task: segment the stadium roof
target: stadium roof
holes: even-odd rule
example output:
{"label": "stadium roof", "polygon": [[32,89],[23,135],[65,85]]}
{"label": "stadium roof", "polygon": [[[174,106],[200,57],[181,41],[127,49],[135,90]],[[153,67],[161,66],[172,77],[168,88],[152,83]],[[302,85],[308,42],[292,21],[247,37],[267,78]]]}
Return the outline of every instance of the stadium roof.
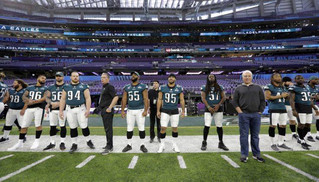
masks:
{"label": "stadium roof", "polygon": [[154,21],[160,21],[166,18],[168,20],[198,20],[222,18],[236,18],[257,17],[299,13],[306,11],[319,10],[319,0],[0,0],[0,8],[8,10],[13,10],[19,12],[26,12],[27,14],[54,17],[65,17],[77,19],[106,20],[122,20],[137,21],[141,20]]}

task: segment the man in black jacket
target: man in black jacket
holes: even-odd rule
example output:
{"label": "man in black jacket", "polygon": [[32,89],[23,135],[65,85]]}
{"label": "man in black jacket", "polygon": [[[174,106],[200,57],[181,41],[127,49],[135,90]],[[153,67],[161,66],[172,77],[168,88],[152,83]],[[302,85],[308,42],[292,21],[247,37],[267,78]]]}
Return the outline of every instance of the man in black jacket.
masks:
{"label": "man in black jacket", "polygon": [[103,85],[103,88],[101,92],[99,103],[99,109],[101,109],[101,114],[103,121],[104,128],[106,133],[107,145],[103,148],[105,149],[102,153],[102,155],[105,155],[113,151],[113,125],[114,107],[118,100],[118,96],[116,95],[116,91],[113,85],[109,84],[110,78],[109,74],[105,73],[104,72],[101,76],[101,81]]}
{"label": "man in black jacket", "polygon": [[159,81],[155,80],[157,81],[153,81],[153,89],[151,89],[148,91],[148,95],[150,108],[150,143],[153,143],[155,136],[155,131],[154,133],[155,126],[155,122],[156,120],[157,128],[157,138],[160,143],[160,141],[159,134],[161,129],[160,120],[156,115],[157,109],[157,103],[159,88]]}

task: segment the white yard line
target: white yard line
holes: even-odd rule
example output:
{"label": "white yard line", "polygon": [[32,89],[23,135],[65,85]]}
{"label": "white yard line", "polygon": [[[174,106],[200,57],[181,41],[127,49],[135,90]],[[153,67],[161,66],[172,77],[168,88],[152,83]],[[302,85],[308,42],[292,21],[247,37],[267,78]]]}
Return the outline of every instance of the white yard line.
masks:
{"label": "white yard line", "polygon": [[229,122],[227,122],[226,125],[227,126],[231,123]]}
{"label": "white yard line", "polygon": [[235,168],[239,168],[241,167],[227,156],[225,155],[221,155],[221,157],[225,160],[231,165]]}
{"label": "white yard line", "polygon": [[315,181],[319,181],[319,178],[318,178],[307,173],[299,169],[288,164],[273,157],[266,154],[262,154],[266,157],[286,167],[306,177],[310,179]]}
{"label": "white yard line", "polygon": [[319,156],[313,154],[307,153],[306,155],[319,159]]}
{"label": "white yard line", "polygon": [[19,170],[9,174],[0,178],[0,182],[8,179],[27,170],[47,160],[55,156],[53,155],[49,155],[51,156],[48,156],[38,161],[31,164],[20,169]]}
{"label": "white yard line", "polygon": [[186,164],[182,156],[178,155],[180,156],[177,156],[177,158],[179,162],[180,168],[184,169],[188,168],[186,166]]}
{"label": "white yard line", "polygon": [[0,158],[0,160],[3,160],[11,157],[15,155],[12,154],[10,155],[8,155]]}
{"label": "white yard line", "polygon": [[95,158],[95,155],[92,155],[90,156],[81,163],[80,164],[75,167],[77,168],[82,168],[84,166],[93,159]]}
{"label": "white yard line", "polygon": [[130,169],[134,169],[135,166],[138,160],[138,156],[134,156],[131,161],[128,167]]}

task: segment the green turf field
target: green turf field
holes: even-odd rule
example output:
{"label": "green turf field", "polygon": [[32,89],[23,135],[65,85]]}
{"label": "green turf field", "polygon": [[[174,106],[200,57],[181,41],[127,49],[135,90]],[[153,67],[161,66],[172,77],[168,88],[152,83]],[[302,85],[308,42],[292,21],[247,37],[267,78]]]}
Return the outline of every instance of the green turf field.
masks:
{"label": "green turf field", "polygon": [[[265,163],[260,163],[250,158],[246,164],[239,161],[240,153],[203,153],[171,154],[111,154],[104,156],[98,154],[80,153],[76,153],[72,155],[67,153],[28,153],[15,152],[13,157],[0,161],[1,170],[0,171],[0,178],[49,155],[55,156],[36,166],[8,179],[8,181],[166,181],[234,181],[311,181],[311,180],[277,163],[267,159]],[[302,170],[307,173],[319,178],[319,160],[306,155],[305,152],[288,152],[280,153],[268,152],[266,153],[276,158]],[[90,155],[97,155],[94,159],[80,169],[74,168]],[[234,168],[223,159],[221,158],[221,154],[225,154],[240,166],[240,168]],[[184,157],[187,168],[181,170],[177,158],[178,154]],[[134,169],[127,169],[134,155],[140,156]],[[0,157],[5,156],[12,153],[5,152],[1,152]],[[311,154],[319,155],[319,151],[310,151]]]}

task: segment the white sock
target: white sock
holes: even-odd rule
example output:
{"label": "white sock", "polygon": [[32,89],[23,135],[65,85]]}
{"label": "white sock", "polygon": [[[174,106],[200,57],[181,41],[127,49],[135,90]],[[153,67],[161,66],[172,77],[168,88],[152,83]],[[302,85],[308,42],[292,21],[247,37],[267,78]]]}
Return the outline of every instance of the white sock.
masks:
{"label": "white sock", "polygon": [[166,139],[165,138],[161,138],[161,143],[159,144],[165,146],[165,143]]}
{"label": "white sock", "polygon": [[8,138],[11,130],[4,130],[3,138]]}
{"label": "white sock", "polygon": [[306,136],[308,137],[311,136],[311,132],[307,132]]}
{"label": "white sock", "polygon": [[132,139],[127,139],[127,141],[128,145],[132,146]]}
{"label": "white sock", "polygon": [[71,140],[72,144],[77,144],[77,137],[71,137]]}
{"label": "white sock", "polygon": [[65,138],[61,138],[61,143],[65,143]]}
{"label": "white sock", "polygon": [[270,137],[271,145],[274,145],[275,143],[275,137]]}
{"label": "white sock", "polygon": [[317,131],[317,136],[319,136],[319,131]]}
{"label": "white sock", "polygon": [[55,144],[55,139],[54,141],[55,136],[50,136],[50,142],[51,144]]}
{"label": "white sock", "polygon": [[21,144],[23,144],[23,139],[19,139],[18,143]]}
{"label": "white sock", "polygon": [[89,136],[84,136],[84,137],[86,141],[86,142],[90,141],[90,140]]}
{"label": "white sock", "polygon": [[292,135],[296,134],[296,132],[292,132]]}
{"label": "white sock", "polygon": [[143,138],[145,139],[141,139],[140,138],[141,142],[140,146],[145,145],[145,140],[147,139]]}
{"label": "white sock", "polygon": [[39,139],[35,139],[34,143],[35,142],[38,142],[39,144]]}
{"label": "white sock", "polygon": [[278,145],[282,145],[284,142],[284,137],[286,136],[280,135],[278,137]]}
{"label": "white sock", "polygon": [[179,137],[172,137],[172,144],[175,145],[176,145],[178,138]]}
{"label": "white sock", "polygon": [[301,143],[306,143],[305,140],[301,140]]}

